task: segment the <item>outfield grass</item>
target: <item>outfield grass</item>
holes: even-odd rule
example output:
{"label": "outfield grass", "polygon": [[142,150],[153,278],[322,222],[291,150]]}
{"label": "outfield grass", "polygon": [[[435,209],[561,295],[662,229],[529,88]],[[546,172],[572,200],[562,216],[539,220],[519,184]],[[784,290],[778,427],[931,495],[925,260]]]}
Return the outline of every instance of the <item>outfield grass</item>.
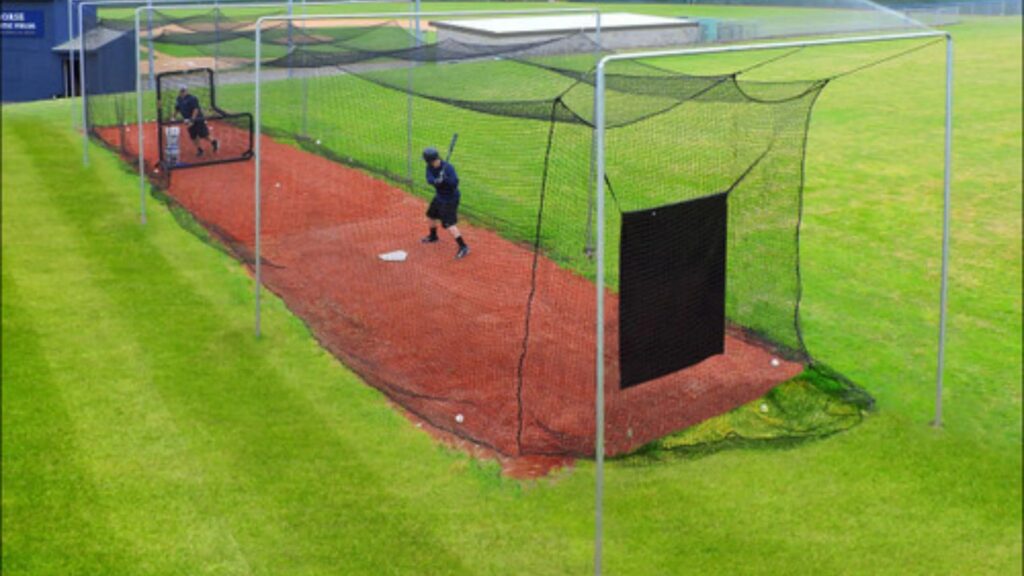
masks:
{"label": "outfield grass", "polygon": [[[593,468],[587,461],[549,479],[524,484],[499,477],[497,467],[439,447],[317,346],[301,323],[270,298],[263,340],[250,338],[251,281],[238,264],[181,229],[167,212],[155,209],[148,227],[136,224],[136,181],[116,159],[94,147],[92,168],[78,167],[78,137],[68,131],[65,103],[3,107],[3,566],[8,574],[338,574],[559,574],[587,572],[590,560]],[[608,574],[734,573],[1001,574],[1021,572],[1021,70],[1020,19],[982,21],[958,27],[956,185],[946,427],[929,428],[934,321],[941,116],[941,69],[939,48],[831,85],[816,108],[808,159],[806,261],[808,336],[879,399],[879,411],[851,432],[789,450],[737,450],[703,458],[639,466],[628,461],[609,464],[606,493]]]}

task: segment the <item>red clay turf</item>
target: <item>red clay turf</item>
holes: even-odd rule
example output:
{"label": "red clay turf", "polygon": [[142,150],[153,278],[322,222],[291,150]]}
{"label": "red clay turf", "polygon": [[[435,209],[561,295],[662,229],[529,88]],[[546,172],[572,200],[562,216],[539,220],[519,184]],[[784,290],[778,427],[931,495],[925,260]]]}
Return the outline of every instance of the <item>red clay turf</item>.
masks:
{"label": "red clay turf", "polygon": [[[367,174],[264,137],[262,246],[264,283],[306,322],[320,342],[344,363],[441,436],[449,434],[499,453],[507,467],[530,476],[568,458],[594,454],[594,284],[541,258],[520,393],[517,377],[533,253],[493,232],[463,223],[459,225],[473,252],[466,260],[454,261],[455,244],[445,233],[438,244],[423,245],[425,202]],[[617,455],[758,398],[802,370],[801,364],[784,361],[772,367],[772,351],[730,336],[726,339],[725,352],[690,368],[626,390],[618,390],[617,295],[608,292],[606,315],[606,454]],[[254,237],[253,161],[174,171],[167,193],[214,233],[241,253],[251,253]],[[410,254],[404,263],[383,262],[377,255],[400,248]],[[240,132],[222,125],[215,131],[225,144],[245,137]],[[153,164],[156,142],[154,125],[147,126],[147,162]],[[119,140],[119,130],[100,131],[109,143]],[[130,137],[127,154],[135,154],[135,137]],[[465,182],[463,195],[473,195],[472,182]]]}

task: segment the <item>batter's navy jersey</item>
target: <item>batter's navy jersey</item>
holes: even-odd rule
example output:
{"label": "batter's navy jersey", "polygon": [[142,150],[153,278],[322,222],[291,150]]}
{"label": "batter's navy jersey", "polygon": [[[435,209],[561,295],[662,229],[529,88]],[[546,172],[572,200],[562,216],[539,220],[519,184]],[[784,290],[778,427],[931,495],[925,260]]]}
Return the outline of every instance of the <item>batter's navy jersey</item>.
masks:
{"label": "batter's navy jersey", "polygon": [[427,164],[426,171],[426,177],[428,184],[434,186],[436,194],[435,198],[442,202],[457,202],[460,198],[459,183],[459,179],[453,166],[446,162],[442,162],[440,167],[435,168]]}

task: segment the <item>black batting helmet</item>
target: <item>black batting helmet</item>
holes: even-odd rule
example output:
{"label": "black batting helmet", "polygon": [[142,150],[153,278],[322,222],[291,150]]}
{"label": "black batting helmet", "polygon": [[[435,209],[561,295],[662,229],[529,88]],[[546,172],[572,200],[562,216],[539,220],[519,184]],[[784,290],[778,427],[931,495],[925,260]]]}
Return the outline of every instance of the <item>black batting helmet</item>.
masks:
{"label": "black batting helmet", "polygon": [[440,158],[440,155],[437,149],[432,147],[429,147],[424,149],[422,154],[423,158],[426,162],[432,162]]}

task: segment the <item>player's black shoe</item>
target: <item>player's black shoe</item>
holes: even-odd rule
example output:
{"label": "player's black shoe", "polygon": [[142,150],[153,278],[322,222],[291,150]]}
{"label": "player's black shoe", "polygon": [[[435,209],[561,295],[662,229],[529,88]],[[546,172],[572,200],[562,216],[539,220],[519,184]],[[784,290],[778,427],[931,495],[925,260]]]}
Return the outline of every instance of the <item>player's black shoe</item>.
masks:
{"label": "player's black shoe", "polygon": [[439,241],[439,237],[435,235],[429,235],[427,236],[426,236],[421,239],[421,243],[426,244],[435,243]]}
{"label": "player's black shoe", "polygon": [[211,141],[213,152],[216,153],[219,151],[219,141],[215,139]]}
{"label": "player's black shoe", "polygon": [[204,154],[204,150],[201,148],[200,147],[197,151],[197,157],[202,157]]}
{"label": "player's black shoe", "polygon": [[456,260],[461,259],[467,256],[470,252],[469,247],[467,246],[461,246],[456,254],[455,258]]}

